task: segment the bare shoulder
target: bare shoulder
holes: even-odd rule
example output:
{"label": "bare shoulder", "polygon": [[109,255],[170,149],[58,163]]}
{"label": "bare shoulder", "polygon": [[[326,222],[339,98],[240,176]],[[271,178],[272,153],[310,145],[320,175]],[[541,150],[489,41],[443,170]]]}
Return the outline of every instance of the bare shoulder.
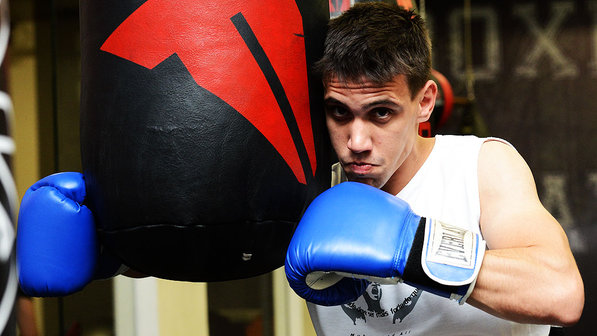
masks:
{"label": "bare shoulder", "polygon": [[496,164],[501,165],[521,164],[525,167],[527,167],[526,163],[522,157],[514,147],[507,142],[497,139],[489,139],[484,142],[481,148],[479,160],[479,164],[488,164],[492,165]]}
{"label": "bare shoulder", "polygon": [[496,248],[523,246],[535,238],[529,238],[538,230],[542,230],[547,226],[556,229],[554,225],[557,224],[542,205],[538,197],[534,179],[529,167],[521,155],[509,144],[499,141],[488,141],[483,144],[479,157],[478,173],[479,179],[479,193],[481,209],[480,225],[489,247]]}
{"label": "bare shoulder", "polygon": [[525,160],[513,146],[505,142],[496,139],[487,141],[482,145],[479,157],[478,167],[479,185],[481,196],[487,194],[496,197],[505,197],[510,198],[536,196],[536,191],[535,182],[531,171]]}

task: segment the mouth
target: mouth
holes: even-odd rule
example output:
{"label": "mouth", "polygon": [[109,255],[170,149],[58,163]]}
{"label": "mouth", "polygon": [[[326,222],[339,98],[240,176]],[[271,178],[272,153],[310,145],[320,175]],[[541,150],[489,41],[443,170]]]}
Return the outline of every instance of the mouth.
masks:
{"label": "mouth", "polygon": [[350,162],[345,165],[345,166],[353,174],[361,176],[369,174],[373,169],[376,165],[370,163],[364,162]]}

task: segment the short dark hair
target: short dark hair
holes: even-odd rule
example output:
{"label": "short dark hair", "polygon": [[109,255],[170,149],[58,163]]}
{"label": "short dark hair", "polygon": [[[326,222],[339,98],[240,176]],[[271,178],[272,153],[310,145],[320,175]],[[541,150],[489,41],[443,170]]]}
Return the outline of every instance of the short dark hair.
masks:
{"label": "short dark hair", "polygon": [[325,42],[324,56],[315,64],[315,68],[323,78],[325,84],[335,77],[338,81],[359,83],[366,80],[379,84],[389,83],[398,75],[405,75],[412,98],[422,88],[430,77],[431,69],[431,43],[424,20],[414,12],[389,3],[377,2],[358,3],[338,17],[330,21]]}

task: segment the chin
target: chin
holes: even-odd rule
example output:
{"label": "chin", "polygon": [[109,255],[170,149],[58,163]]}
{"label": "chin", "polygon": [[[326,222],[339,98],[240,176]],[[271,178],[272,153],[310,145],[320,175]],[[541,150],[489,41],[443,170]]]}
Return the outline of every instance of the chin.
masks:
{"label": "chin", "polygon": [[369,185],[379,189],[383,186],[379,181],[375,179],[370,177],[350,176],[349,175],[348,180],[353,182],[357,182]]}

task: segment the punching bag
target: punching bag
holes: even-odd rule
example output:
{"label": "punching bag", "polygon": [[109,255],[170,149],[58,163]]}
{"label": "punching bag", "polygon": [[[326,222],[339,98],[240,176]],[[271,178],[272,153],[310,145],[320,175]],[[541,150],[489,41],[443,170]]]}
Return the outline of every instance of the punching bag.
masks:
{"label": "punching bag", "polygon": [[128,266],[145,274],[167,279],[191,281],[216,281],[243,278],[265,273],[281,266],[294,228],[309,202],[330,183],[330,155],[322,108],[322,90],[320,80],[311,73],[311,64],[320,57],[329,13],[327,0],[236,1],[160,0],[87,0],[80,3],[82,66],[81,103],[81,140],[82,162],[88,196],[86,202],[94,214],[101,244]]}

